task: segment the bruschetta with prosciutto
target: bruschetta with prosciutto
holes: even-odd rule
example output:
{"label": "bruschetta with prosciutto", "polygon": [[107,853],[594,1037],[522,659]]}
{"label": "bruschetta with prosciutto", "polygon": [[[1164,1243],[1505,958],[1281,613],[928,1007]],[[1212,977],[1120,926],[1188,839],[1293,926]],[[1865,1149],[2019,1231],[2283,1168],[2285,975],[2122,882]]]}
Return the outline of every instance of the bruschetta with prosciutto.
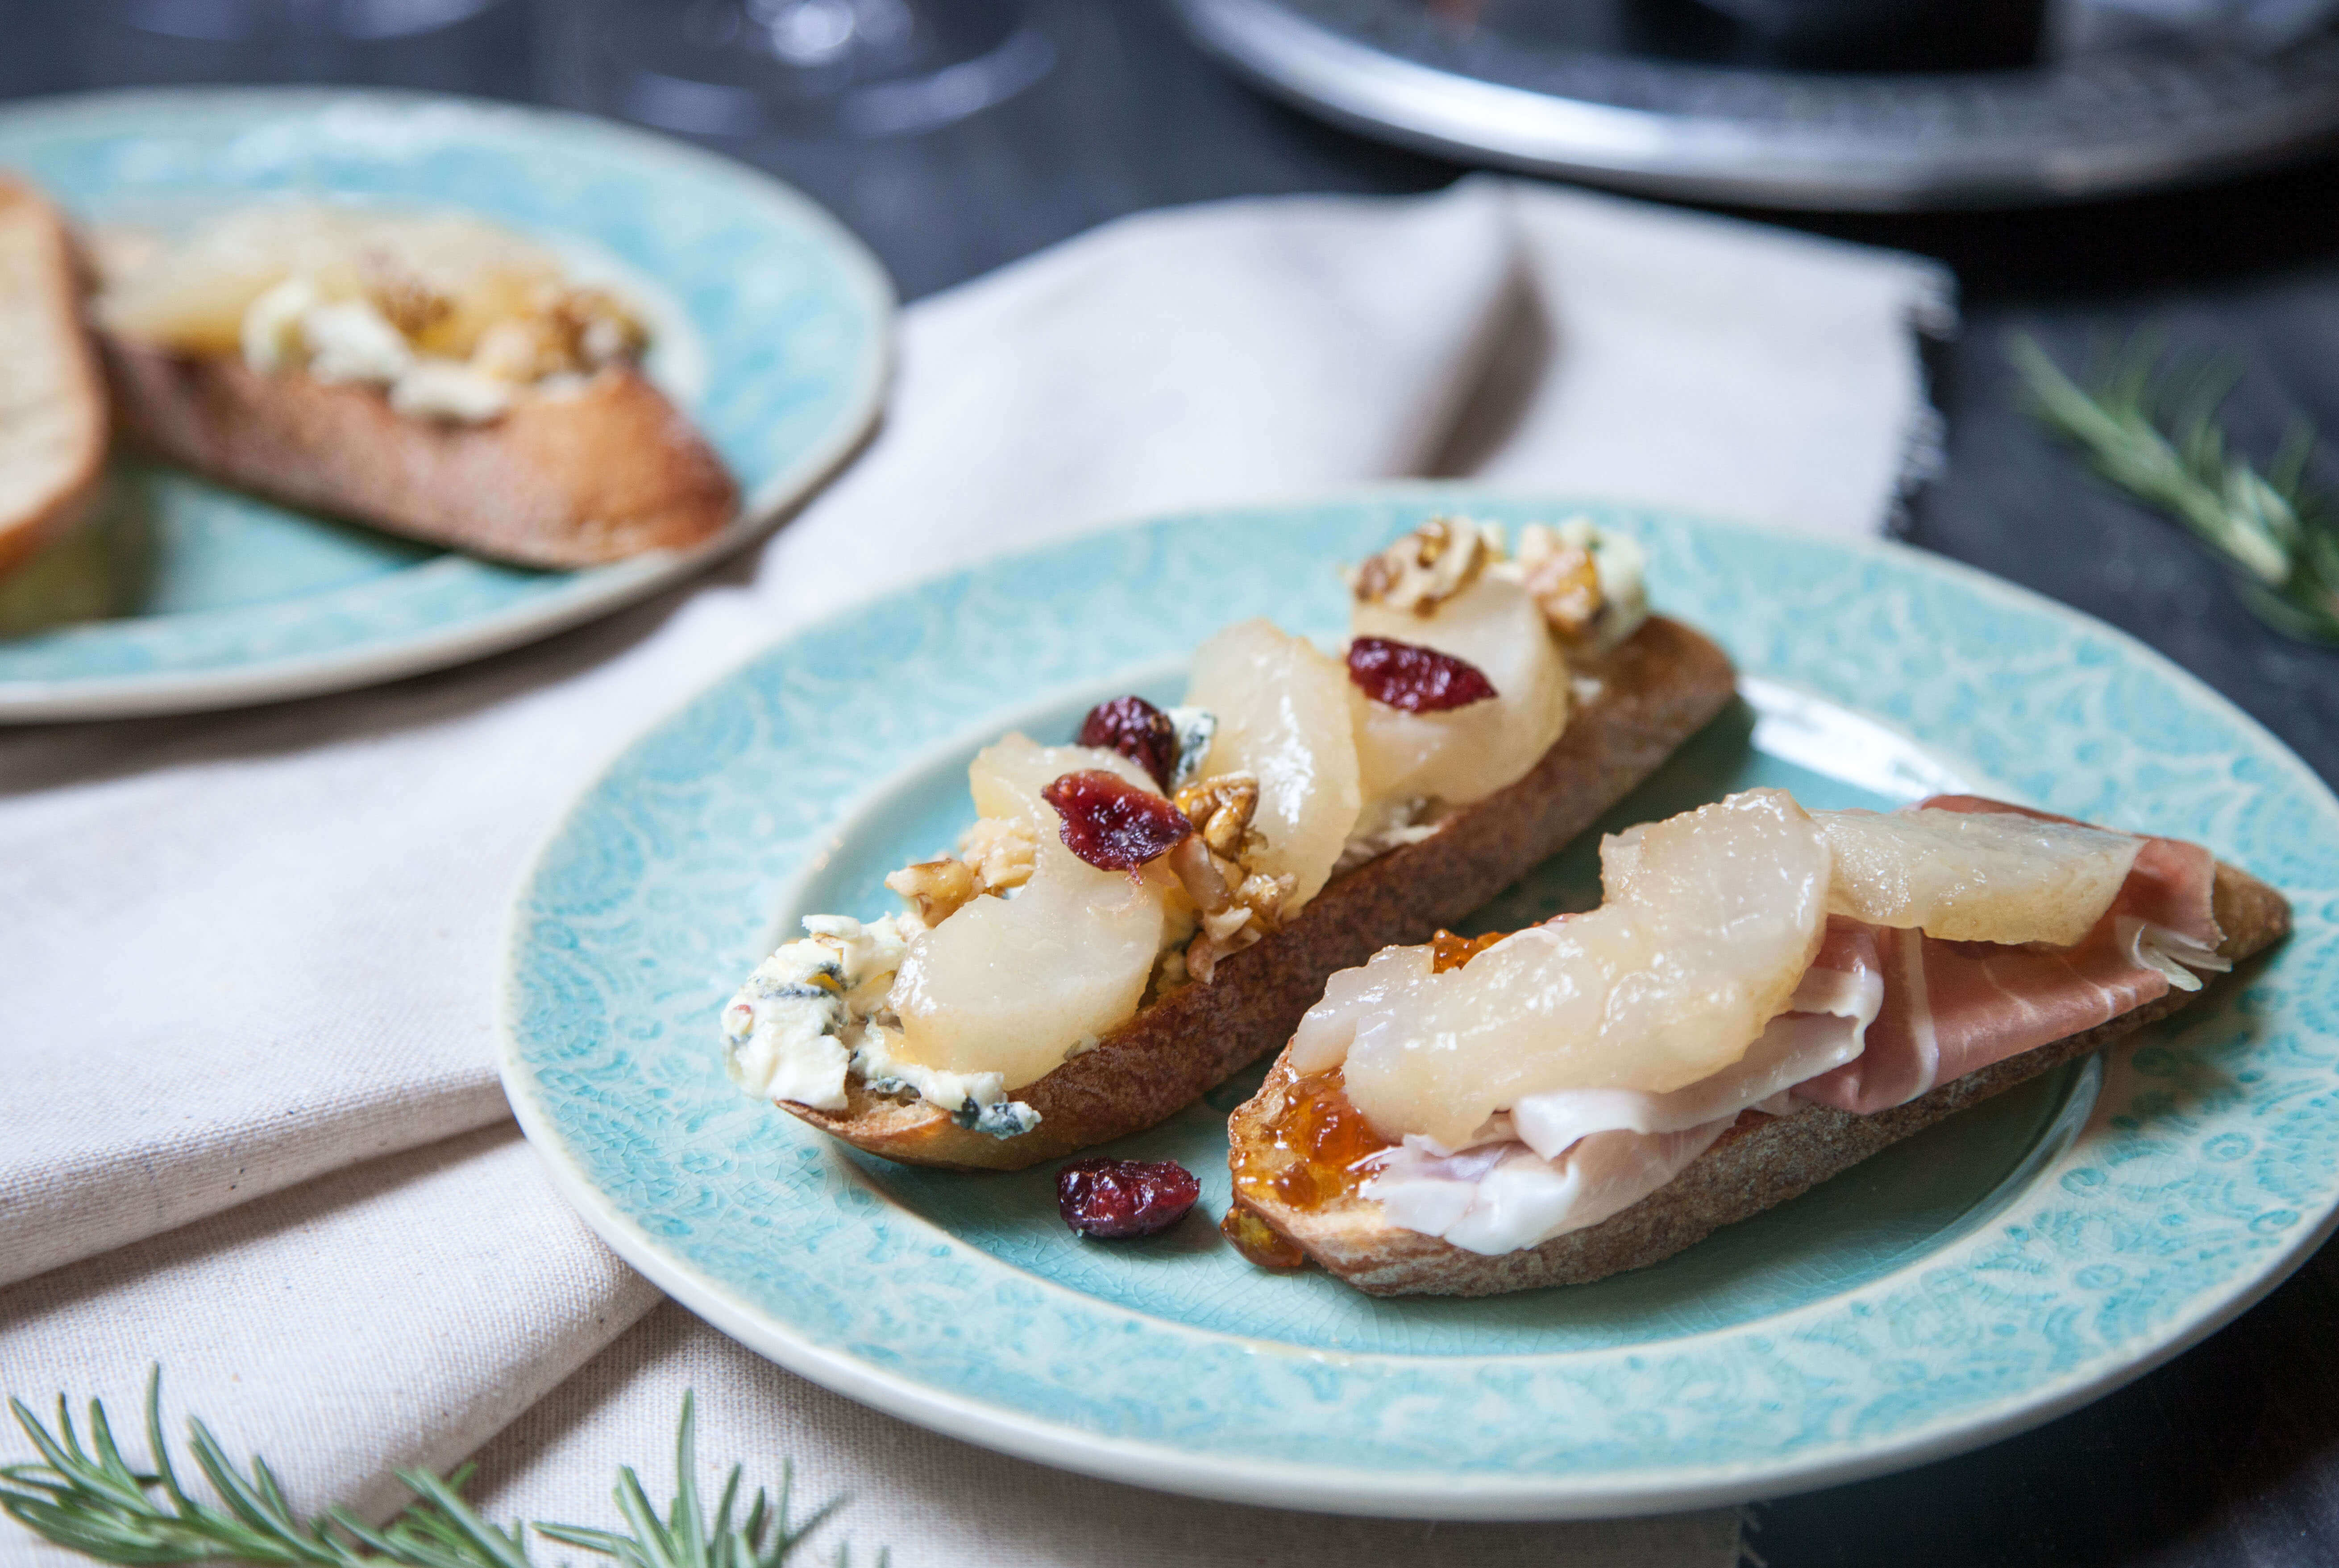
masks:
{"label": "bruschetta with prosciutto", "polygon": [[1317,1263],[1367,1294],[1480,1295],[1594,1279],[1663,1259],[1722,1227],[1781,1203],[1938,1119],[2161,1018],[2288,930],[2288,905],[2276,891],[2190,843],[2110,831],[1973,796],[1939,796],[1899,813],[1808,812],[1779,791],[1754,791],[1603,841],[1604,904],[1510,934],[1389,948],[1331,979],[1257,1094],[1229,1119],[1235,1199],[1223,1228],[1249,1257],[1269,1267]]}

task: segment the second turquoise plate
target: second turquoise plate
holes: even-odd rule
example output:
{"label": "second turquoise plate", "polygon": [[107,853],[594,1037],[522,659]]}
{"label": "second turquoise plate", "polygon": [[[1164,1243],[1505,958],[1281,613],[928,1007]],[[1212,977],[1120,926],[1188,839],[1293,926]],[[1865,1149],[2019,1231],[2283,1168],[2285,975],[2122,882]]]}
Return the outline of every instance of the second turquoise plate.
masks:
{"label": "second turquoise plate", "polygon": [[893,304],[890,281],[859,242],[810,201],[749,167],[637,131],[567,114],[425,95],[345,90],[192,90],[124,93],[0,110],[0,167],[30,175],[80,220],[150,222],[288,197],[473,212],[532,236],[617,282],[649,314],[656,337],[646,369],[706,434],[739,482],[744,504],[735,525],[703,546],[568,573],[502,566],[258,500],[171,470],[117,464],[104,513],[0,585],[0,723],[93,718],[230,706],[348,688],[432,669],[510,647],[635,602],[754,539],[826,478],[870,429],[883,397]]}

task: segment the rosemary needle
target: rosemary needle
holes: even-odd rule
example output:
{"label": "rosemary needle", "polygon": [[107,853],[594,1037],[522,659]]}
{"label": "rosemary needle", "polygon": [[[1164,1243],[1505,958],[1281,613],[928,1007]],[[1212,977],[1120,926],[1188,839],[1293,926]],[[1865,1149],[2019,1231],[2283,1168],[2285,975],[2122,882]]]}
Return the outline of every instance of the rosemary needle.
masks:
{"label": "rosemary needle", "polygon": [[[13,1396],[9,1406],[41,1461],[0,1466],[0,1510],[51,1543],[106,1562],[128,1564],[225,1563],[330,1568],[532,1568],[525,1526],[499,1526],[481,1518],[460,1496],[471,1465],[440,1477],[418,1469],[397,1472],[417,1500],[390,1524],[377,1529],[339,1506],[305,1522],[294,1513],[273,1471],[259,1456],[240,1472],[202,1420],[189,1420],[189,1450],[218,1504],[188,1495],[173,1464],[160,1420],[160,1367],[150,1376],[144,1406],[152,1473],[136,1470],[121,1455],[101,1401],[90,1401],[86,1445],[60,1395],[54,1433]],[[783,1568],[841,1503],[834,1499],[799,1523],[790,1519],[791,1469],[784,1468],[775,1500],[760,1489],[740,1514],[741,1467],[733,1466],[711,1521],[702,1507],[696,1479],[694,1400],[685,1394],[676,1435],[676,1495],[661,1519],[631,1466],[620,1468],[615,1492],[625,1532],[538,1522],[532,1528],[544,1538],[617,1559],[626,1568]],[[839,1546],[834,1568],[850,1568],[849,1547]]]}
{"label": "rosemary needle", "polygon": [[2018,333],[2009,341],[2008,355],[2026,383],[2030,410],[2049,430],[2082,449],[2097,476],[2179,522],[2238,571],[2241,592],[2254,612],[2278,630],[2304,641],[2339,643],[2339,526],[2303,480],[2314,441],[2304,425],[2294,425],[2264,473],[2229,449],[2216,414],[2239,375],[2228,361],[2167,367],[2157,340],[2139,334],[2083,387],[2065,374],[2034,340]]}

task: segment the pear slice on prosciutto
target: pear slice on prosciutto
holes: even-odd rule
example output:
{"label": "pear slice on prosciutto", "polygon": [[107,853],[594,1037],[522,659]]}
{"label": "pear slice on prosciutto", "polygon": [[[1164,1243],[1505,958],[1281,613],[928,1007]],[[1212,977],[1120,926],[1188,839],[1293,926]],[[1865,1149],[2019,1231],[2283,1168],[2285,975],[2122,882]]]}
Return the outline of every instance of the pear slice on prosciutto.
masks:
{"label": "pear slice on prosciutto", "polygon": [[1829,904],[1832,912],[1870,925],[1920,930],[1934,939],[2012,945],[2036,942],[2070,947],[2093,930],[2119,892],[2147,841],[2132,835],[2029,814],[1917,808],[1886,814],[1857,811],[1813,813],[1835,859]]}
{"label": "pear slice on prosciutto", "polygon": [[1447,1148],[1464,1147],[1493,1115],[1530,1095],[1570,1089],[1616,1088],[1663,1093],[1696,1081],[1736,1061],[1789,1001],[1819,951],[1826,925],[1830,853],[1812,819],[1783,792],[1760,789],[1603,842],[1604,904],[1512,934],[1457,969],[1436,973],[1426,955],[1409,962],[1383,955],[1353,981],[1337,980],[1295,1036],[1294,1062],[1309,1071],[1344,1061],[1347,1094],[1385,1138],[1424,1133]]}

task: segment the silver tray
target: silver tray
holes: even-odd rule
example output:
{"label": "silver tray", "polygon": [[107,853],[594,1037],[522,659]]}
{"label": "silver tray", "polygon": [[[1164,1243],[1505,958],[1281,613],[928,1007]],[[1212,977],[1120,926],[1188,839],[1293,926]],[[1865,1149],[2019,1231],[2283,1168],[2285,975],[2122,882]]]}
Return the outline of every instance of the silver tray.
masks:
{"label": "silver tray", "polygon": [[2117,50],[2028,68],[1894,74],[1782,70],[1681,62],[1531,41],[1494,27],[1443,20],[1419,0],[1171,0],[1198,40],[1245,74],[1322,117],[1373,135],[1436,153],[1675,196],[1804,209],[1881,210],[2042,203],[2106,196],[2219,175],[2287,158],[2339,132],[2339,34],[2325,32],[2265,55],[2217,47]]}

